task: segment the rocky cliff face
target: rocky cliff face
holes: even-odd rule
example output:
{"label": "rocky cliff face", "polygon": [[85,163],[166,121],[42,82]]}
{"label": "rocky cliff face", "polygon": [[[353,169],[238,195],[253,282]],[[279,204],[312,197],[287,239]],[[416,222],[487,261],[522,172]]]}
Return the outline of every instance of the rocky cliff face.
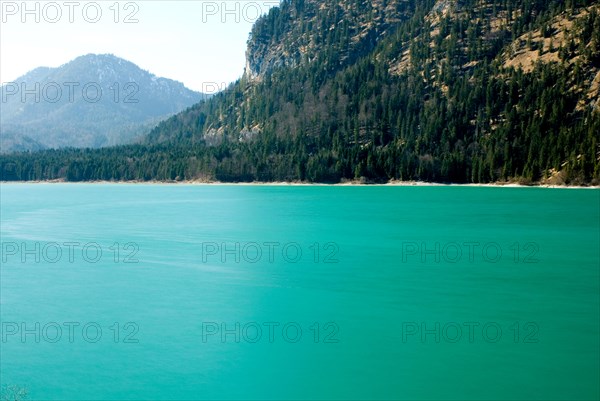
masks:
{"label": "rocky cliff face", "polygon": [[246,77],[252,80],[259,79],[266,73],[280,67],[292,67],[313,62],[325,53],[336,54],[337,67],[348,65],[354,60],[368,53],[378,41],[392,30],[399,21],[408,17],[414,9],[414,2],[393,0],[358,0],[354,1],[320,0],[302,0],[298,1],[284,0],[280,7],[272,9],[268,15],[257,21],[251,33],[246,54]]}

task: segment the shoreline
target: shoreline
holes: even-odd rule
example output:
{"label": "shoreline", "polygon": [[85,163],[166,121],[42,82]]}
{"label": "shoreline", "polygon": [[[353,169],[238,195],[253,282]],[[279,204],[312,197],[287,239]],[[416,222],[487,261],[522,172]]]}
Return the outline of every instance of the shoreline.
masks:
{"label": "shoreline", "polygon": [[184,186],[317,186],[340,187],[415,187],[419,186],[442,187],[479,187],[502,188],[537,188],[560,189],[600,189],[600,185],[581,186],[540,184],[523,185],[518,183],[510,182],[484,183],[485,184],[475,183],[462,184],[458,183],[437,183],[417,181],[392,181],[385,183],[369,183],[357,181],[351,181],[332,184],[322,183],[292,182],[241,182],[237,183],[233,182],[207,181],[192,180],[182,181],[93,181],[71,182],[60,180],[45,180],[43,181],[0,181],[0,185],[12,184],[17,185],[35,184],[42,185],[62,184],[73,185],[149,185]]}

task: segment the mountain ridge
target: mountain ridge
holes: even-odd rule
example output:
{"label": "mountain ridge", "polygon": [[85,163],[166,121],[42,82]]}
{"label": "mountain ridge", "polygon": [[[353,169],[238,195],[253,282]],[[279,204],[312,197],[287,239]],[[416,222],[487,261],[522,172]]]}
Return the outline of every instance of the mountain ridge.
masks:
{"label": "mountain ridge", "polygon": [[[2,133],[12,132],[12,138],[28,137],[47,148],[76,147],[101,147],[132,141],[161,120],[186,108],[204,99],[205,95],[189,90],[180,82],[156,76],[128,61],[110,54],[86,54],[55,68],[41,67],[32,70],[15,80],[0,87],[2,99]],[[4,139],[1,149],[5,152],[22,148]]]}

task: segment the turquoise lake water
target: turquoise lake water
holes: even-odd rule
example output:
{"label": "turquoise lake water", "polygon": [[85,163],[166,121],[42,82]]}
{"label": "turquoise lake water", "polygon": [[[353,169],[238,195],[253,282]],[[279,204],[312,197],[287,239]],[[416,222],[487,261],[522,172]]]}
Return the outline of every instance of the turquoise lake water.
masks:
{"label": "turquoise lake water", "polygon": [[600,370],[600,190],[466,187],[189,186],[145,185],[0,185],[2,257],[0,285],[2,336],[0,359],[0,384],[24,386],[33,400],[344,399],[598,399]]}

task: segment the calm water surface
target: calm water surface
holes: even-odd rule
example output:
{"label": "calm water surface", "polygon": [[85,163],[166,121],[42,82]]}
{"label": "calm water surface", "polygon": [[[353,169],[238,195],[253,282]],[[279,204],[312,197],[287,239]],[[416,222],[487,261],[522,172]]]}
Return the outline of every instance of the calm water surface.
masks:
{"label": "calm water surface", "polygon": [[63,400],[326,399],[599,399],[600,191],[517,188],[444,187],[318,187],[113,185],[0,185],[2,257],[0,291],[2,330],[0,384],[26,386],[30,399]]}

